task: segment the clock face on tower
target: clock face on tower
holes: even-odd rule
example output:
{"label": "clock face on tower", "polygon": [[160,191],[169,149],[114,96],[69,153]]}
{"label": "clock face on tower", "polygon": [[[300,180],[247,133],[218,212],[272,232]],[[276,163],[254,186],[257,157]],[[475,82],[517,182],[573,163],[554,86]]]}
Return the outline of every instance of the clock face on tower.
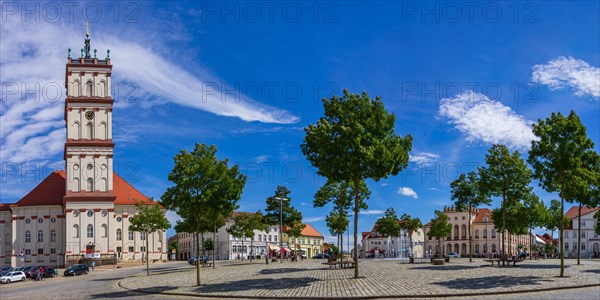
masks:
{"label": "clock face on tower", "polygon": [[88,120],[92,120],[94,117],[94,112],[92,111],[87,111],[85,114],[85,115]]}

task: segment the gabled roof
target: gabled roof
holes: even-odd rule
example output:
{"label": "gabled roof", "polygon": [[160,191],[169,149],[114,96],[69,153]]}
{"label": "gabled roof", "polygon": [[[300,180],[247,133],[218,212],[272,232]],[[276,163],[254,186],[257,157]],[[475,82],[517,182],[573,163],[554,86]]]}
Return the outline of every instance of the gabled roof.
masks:
{"label": "gabled roof", "polygon": [[[571,220],[578,217],[578,212],[579,206],[572,206],[565,214],[565,216],[569,218]],[[600,207],[587,207],[583,206],[581,210],[581,214],[582,216],[596,211],[596,210],[600,209]]]}
{"label": "gabled roof", "polygon": [[0,211],[10,211],[10,205],[13,205],[10,203],[0,203]]}
{"label": "gabled roof", "polygon": [[[63,198],[66,194],[66,175],[65,171],[54,171],[25,196],[11,206],[29,206],[52,205],[63,205]],[[117,174],[113,172],[113,195],[116,197],[114,201],[114,205],[135,205],[136,202],[145,201],[150,204],[156,204],[156,202],[150,202],[148,198]]]}
{"label": "gabled roof", "polygon": [[54,171],[25,196],[14,204],[14,206],[28,206],[51,205],[63,205],[63,198],[66,192],[66,175],[65,171]]}
{"label": "gabled roof", "polygon": [[486,208],[478,208],[478,212],[474,219],[473,223],[484,223],[484,219],[487,214],[488,221],[486,222],[488,223],[493,223],[492,215],[492,211],[490,209]]}
{"label": "gabled roof", "polygon": [[316,229],[309,224],[304,224],[306,225],[304,229],[302,230],[301,235],[304,236],[319,237],[323,237]]}

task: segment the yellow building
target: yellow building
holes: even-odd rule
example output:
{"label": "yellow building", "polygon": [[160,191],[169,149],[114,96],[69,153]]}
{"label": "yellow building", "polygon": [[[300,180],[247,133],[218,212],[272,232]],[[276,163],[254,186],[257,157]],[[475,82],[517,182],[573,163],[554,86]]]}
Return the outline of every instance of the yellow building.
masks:
{"label": "yellow building", "polygon": [[313,227],[309,224],[306,224],[305,228],[301,231],[301,236],[295,238],[291,238],[286,235],[288,234],[283,234],[283,242],[287,244],[289,249],[295,250],[299,249],[309,258],[317,254],[322,253],[322,247],[324,243],[324,237]]}

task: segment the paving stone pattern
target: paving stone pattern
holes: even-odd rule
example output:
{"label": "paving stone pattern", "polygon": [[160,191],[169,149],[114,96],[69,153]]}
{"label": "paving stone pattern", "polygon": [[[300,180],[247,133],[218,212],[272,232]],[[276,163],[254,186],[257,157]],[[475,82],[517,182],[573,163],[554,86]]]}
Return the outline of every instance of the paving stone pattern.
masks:
{"label": "paving stone pattern", "polygon": [[495,292],[519,291],[558,287],[595,284],[600,285],[600,261],[585,260],[578,266],[574,260],[566,260],[565,278],[559,278],[559,260],[526,261],[515,267],[493,267],[479,259],[469,264],[468,259],[463,258],[456,262],[452,262],[442,266],[434,266],[428,262],[419,262],[412,264],[395,260],[360,260],[360,279],[353,279],[354,269],[330,269],[319,261],[307,260],[299,262],[272,263],[268,265],[256,262],[252,263],[228,262],[218,263],[216,269],[201,269],[201,286],[195,286],[196,274],[194,268],[169,273],[127,278],[121,281],[122,286],[129,289],[158,292],[164,291],[194,295],[280,298],[326,298],[385,297],[431,295],[476,294]]}

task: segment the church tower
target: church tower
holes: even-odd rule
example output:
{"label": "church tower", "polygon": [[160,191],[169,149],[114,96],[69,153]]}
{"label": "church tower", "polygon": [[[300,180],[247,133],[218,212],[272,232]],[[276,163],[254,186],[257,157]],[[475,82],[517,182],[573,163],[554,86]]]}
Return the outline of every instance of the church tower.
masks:
{"label": "church tower", "polygon": [[[67,92],[65,102],[66,140],[64,149],[66,190],[63,199],[63,204],[65,211],[65,221],[66,254],[84,253],[91,244],[95,247],[94,252],[105,252],[110,249],[108,231],[110,227],[109,213],[113,213],[116,196],[113,190],[113,162],[112,121],[113,100],[110,93],[111,74],[110,51],[107,51],[105,59],[98,59],[96,48],[91,55],[89,32],[86,28],[85,44],[78,59],[72,58],[70,48],[66,66],[66,88]],[[104,230],[98,235],[99,226]]]}

